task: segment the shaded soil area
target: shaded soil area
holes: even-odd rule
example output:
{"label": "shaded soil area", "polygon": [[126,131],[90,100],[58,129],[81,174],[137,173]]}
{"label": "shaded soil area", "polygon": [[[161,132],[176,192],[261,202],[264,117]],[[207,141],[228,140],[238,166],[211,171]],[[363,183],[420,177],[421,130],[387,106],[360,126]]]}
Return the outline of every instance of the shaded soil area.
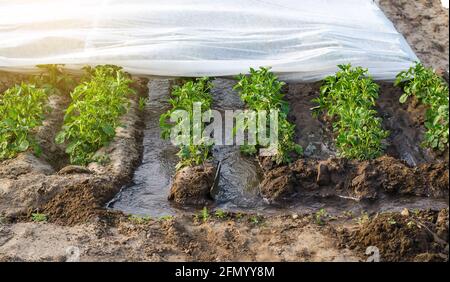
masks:
{"label": "shaded soil area", "polygon": [[401,161],[388,156],[384,156],[377,159],[363,162],[334,158],[320,161],[312,160],[299,160],[289,165],[274,168],[265,172],[263,180],[260,185],[261,194],[271,202],[294,202],[296,198],[313,195],[323,197],[337,196],[352,199],[357,201],[366,200],[385,200],[381,196],[387,194],[399,196],[408,196],[431,197],[447,199],[449,178],[448,163],[426,164],[411,168]]}

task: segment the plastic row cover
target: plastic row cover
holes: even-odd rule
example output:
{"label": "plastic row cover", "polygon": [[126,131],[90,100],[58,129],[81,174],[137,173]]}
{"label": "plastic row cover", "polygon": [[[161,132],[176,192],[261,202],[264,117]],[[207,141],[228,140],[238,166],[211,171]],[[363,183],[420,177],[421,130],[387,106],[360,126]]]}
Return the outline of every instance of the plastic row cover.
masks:
{"label": "plastic row cover", "polygon": [[297,81],[315,81],[335,72],[338,64],[349,63],[369,68],[370,73],[377,79],[393,79],[398,72],[408,68],[417,58],[402,36],[372,0],[163,0],[81,0],[77,1],[59,0],[0,0],[0,68],[21,71],[34,68],[36,64],[65,64],[70,68],[79,69],[82,65],[115,64],[134,74],[169,76],[225,76],[246,73],[250,67],[269,66],[283,79]]}

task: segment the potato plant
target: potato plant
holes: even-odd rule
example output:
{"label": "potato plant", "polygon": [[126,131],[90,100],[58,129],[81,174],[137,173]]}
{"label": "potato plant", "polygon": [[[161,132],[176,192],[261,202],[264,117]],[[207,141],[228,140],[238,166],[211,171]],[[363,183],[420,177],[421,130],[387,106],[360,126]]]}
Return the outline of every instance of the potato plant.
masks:
{"label": "potato plant", "polygon": [[[193,121],[193,103],[201,103],[201,112],[209,110],[211,106],[212,100],[210,93],[212,86],[210,79],[205,77],[193,80],[187,80],[183,85],[174,85],[172,92],[172,98],[168,100],[172,107],[165,113],[160,116],[161,137],[165,139],[169,139],[171,130],[175,124],[169,121],[172,114],[178,110],[183,110],[189,113],[189,120]],[[180,160],[176,167],[178,169],[187,166],[193,166],[203,164],[211,155],[211,151],[212,145],[202,141],[198,144],[194,144],[193,135],[193,126],[190,126],[189,139],[189,145],[185,144],[179,145],[180,149],[177,154]],[[200,131],[202,133],[205,125],[202,121]],[[178,136],[181,138],[186,138],[186,136]]]}
{"label": "potato plant", "polygon": [[63,129],[57,134],[56,143],[62,143],[67,142],[66,152],[70,155],[70,163],[80,165],[85,165],[91,162],[104,160],[105,156],[96,155],[96,151],[107,144],[114,138],[116,129],[120,124],[120,116],[127,112],[129,105],[129,96],[134,94],[134,90],[130,87],[131,77],[118,67],[100,66],[90,70],[88,79],[76,87],[71,93],[72,101],[65,113]]}
{"label": "potato plant", "polygon": [[420,63],[416,61],[416,65],[405,71],[399,73],[394,84],[402,87],[404,92],[400,99],[400,103],[405,103],[410,96],[415,96],[419,101],[427,106],[425,126],[427,130],[424,138],[423,145],[436,150],[443,151],[448,148],[449,136],[449,90],[445,81],[440,77],[430,68],[426,68]]}
{"label": "potato plant", "polygon": [[34,149],[35,153],[38,154],[42,151],[33,137],[33,130],[37,127],[41,125],[44,119],[44,114],[48,111],[47,107],[48,97],[45,91],[34,86],[34,85],[22,83],[11,88],[0,94],[0,160],[2,160],[15,157],[18,153],[26,151],[30,148]]}
{"label": "potato plant", "polygon": [[314,116],[324,112],[333,120],[332,124],[333,130],[336,135],[336,145],[339,151],[339,155],[346,158],[363,160],[368,159],[372,159],[381,155],[384,149],[382,141],[389,136],[389,132],[382,129],[382,120],[377,117],[377,113],[374,108],[378,95],[379,86],[367,74],[367,70],[360,67],[353,68],[349,65],[338,65],[340,70],[333,76],[328,76],[321,87],[319,97],[313,100],[318,105],[312,109]]}
{"label": "potato plant", "polygon": [[42,72],[38,75],[32,77],[31,82],[33,84],[40,88],[42,88],[50,95],[54,94],[59,95],[62,93],[68,93],[76,86],[77,82],[75,78],[64,70],[63,65],[53,64],[47,65],[36,65]]}
{"label": "potato plant", "polygon": [[[284,95],[281,88],[286,84],[280,80],[268,68],[261,67],[258,71],[250,67],[250,75],[244,75],[242,74],[237,77],[238,83],[232,88],[238,91],[241,99],[246,105],[250,109],[255,111],[264,110],[268,112],[271,110],[279,110],[278,123],[278,141],[276,154],[271,158],[278,164],[291,162],[293,153],[300,155],[304,152],[300,145],[295,143],[295,125],[288,121],[288,117],[289,107],[286,101],[283,99]],[[255,145],[245,145],[241,146],[241,152],[252,155],[257,154],[257,148],[261,147],[259,143]],[[267,128],[270,125],[268,120]]]}

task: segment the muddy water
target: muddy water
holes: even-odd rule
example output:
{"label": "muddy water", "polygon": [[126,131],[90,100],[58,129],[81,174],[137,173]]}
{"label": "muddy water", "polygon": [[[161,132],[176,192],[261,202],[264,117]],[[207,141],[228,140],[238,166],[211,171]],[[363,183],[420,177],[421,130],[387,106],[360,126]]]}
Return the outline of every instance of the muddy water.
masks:
{"label": "muddy water", "polygon": [[178,160],[176,156],[177,148],[171,145],[169,141],[164,140],[160,137],[159,116],[170,108],[167,102],[170,85],[170,80],[149,80],[149,101],[146,106],[145,111],[145,122],[146,126],[143,141],[144,149],[142,158],[142,162],[135,172],[132,183],[122,188],[121,192],[108,204],[108,207],[115,209],[124,211],[125,213],[158,216],[170,214],[174,214],[176,210],[167,199],[167,197],[173,176],[175,172],[175,166]]}
{"label": "muddy water", "polygon": [[[213,158],[221,164],[220,174],[217,187],[213,191],[214,207],[232,211],[242,211],[268,214],[279,213],[308,213],[317,211],[323,208],[330,214],[338,214],[348,210],[356,214],[362,211],[399,211],[406,207],[412,209],[438,209],[448,207],[448,201],[433,199],[413,197],[390,197],[382,194],[376,202],[364,201],[357,201],[337,195],[328,196],[311,193],[299,194],[291,204],[287,203],[282,206],[269,205],[259,194],[258,184],[261,180],[261,171],[255,158],[247,157],[241,155],[237,146],[215,146],[213,150]],[[171,81],[166,79],[152,79],[149,83],[149,101],[145,108],[146,116],[145,120],[146,128],[144,134],[142,163],[135,172],[132,183],[124,187],[118,195],[109,203],[107,207],[131,214],[149,215],[154,217],[174,214],[186,211],[194,211],[190,208],[174,206],[167,199],[175,170],[177,148],[160,138],[159,116],[169,108],[167,101],[170,94]],[[291,105],[292,117],[297,125],[298,142],[308,150],[311,155],[305,157],[325,159],[335,154],[331,134],[324,124],[311,116],[309,109],[312,105],[310,101],[316,93],[316,86],[307,86],[289,86],[289,93],[287,98]],[[240,109],[244,107],[237,94],[232,89],[234,81],[226,79],[216,79],[214,83],[213,96],[213,108],[222,112],[228,109]]]}
{"label": "muddy water", "polygon": [[[149,101],[145,109],[146,115],[144,137],[144,149],[142,163],[135,172],[132,183],[122,188],[121,192],[108,204],[109,208],[121,210],[126,213],[159,216],[177,213],[181,207],[177,207],[171,204],[167,199],[175,170],[175,166],[178,161],[176,155],[177,149],[168,141],[160,139],[159,116],[169,109],[168,99],[170,94],[171,81],[166,79],[152,79],[149,83]],[[234,146],[215,146],[213,152],[213,158],[221,163],[221,171],[217,187],[214,191],[215,204],[223,208],[233,209],[261,207],[265,203],[258,194],[258,186],[261,175],[258,164],[254,158],[248,158],[240,154],[238,147]],[[213,108],[222,112],[227,109],[243,109],[243,104],[236,93],[232,91],[233,80],[217,79],[214,83],[214,88],[212,92],[214,98]]]}

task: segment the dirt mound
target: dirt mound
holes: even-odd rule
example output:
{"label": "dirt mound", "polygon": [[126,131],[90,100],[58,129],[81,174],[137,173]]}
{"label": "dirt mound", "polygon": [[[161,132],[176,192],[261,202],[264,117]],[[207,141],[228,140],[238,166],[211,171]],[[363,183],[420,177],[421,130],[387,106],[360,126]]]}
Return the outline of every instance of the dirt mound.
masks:
{"label": "dirt mound", "polygon": [[207,162],[202,165],[191,167],[184,167],[177,172],[174,177],[174,181],[169,194],[168,199],[173,201],[179,204],[201,206],[210,204],[212,200],[210,192],[214,184],[216,173],[216,167],[214,164]]}
{"label": "dirt mound", "polygon": [[98,179],[84,181],[86,182],[72,186],[71,186],[55,196],[39,210],[46,215],[51,223],[52,222],[64,225],[72,225],[86,223],[105,213],[104,204],[115,195],[118,191],[114,184],[104,180]]}
{"label": "dirt mound", "polygon": [[425,212],[421,212],[414,215],[407,211],[401,213],[403,214],[393,213],[379,214],[357,226],[355,230],[346,230],[341,238],[344,244],[356,249],[364,251],[370,246],[374,246],[379,249],[380,259],[383,261],[448,261],[448,209],[438,212],[431,211]]}
{"label": "dirt mound", "polygon": [[295,192],[294,187],[294,175],[290,169],[286,166],[282,166],[266,172],[262,181],[259,186],[260,191],[262,196],[272,201],[279,201],[286,198],[290,197]]}
{"label": "dirt mound", "polygon": [[448,163],[424,164],[414,167],[410,167],[400,160],[387,156],[383,156],[374,160],[361,162],[335,158],[331,158],[325,161],[307,160],[299,160],[288,166],[279,167],[264,173],[264,177],[260,187],[262,195],[270,200],[275,201],[285,198],[291,198],[297,193],[300,197],[306,194],[329,195],[337,195],[349,197],[359,200],[367,199],[376,200],[382,193],[410,196],[415,196],[443,198],[448,197],[449,173]]}

